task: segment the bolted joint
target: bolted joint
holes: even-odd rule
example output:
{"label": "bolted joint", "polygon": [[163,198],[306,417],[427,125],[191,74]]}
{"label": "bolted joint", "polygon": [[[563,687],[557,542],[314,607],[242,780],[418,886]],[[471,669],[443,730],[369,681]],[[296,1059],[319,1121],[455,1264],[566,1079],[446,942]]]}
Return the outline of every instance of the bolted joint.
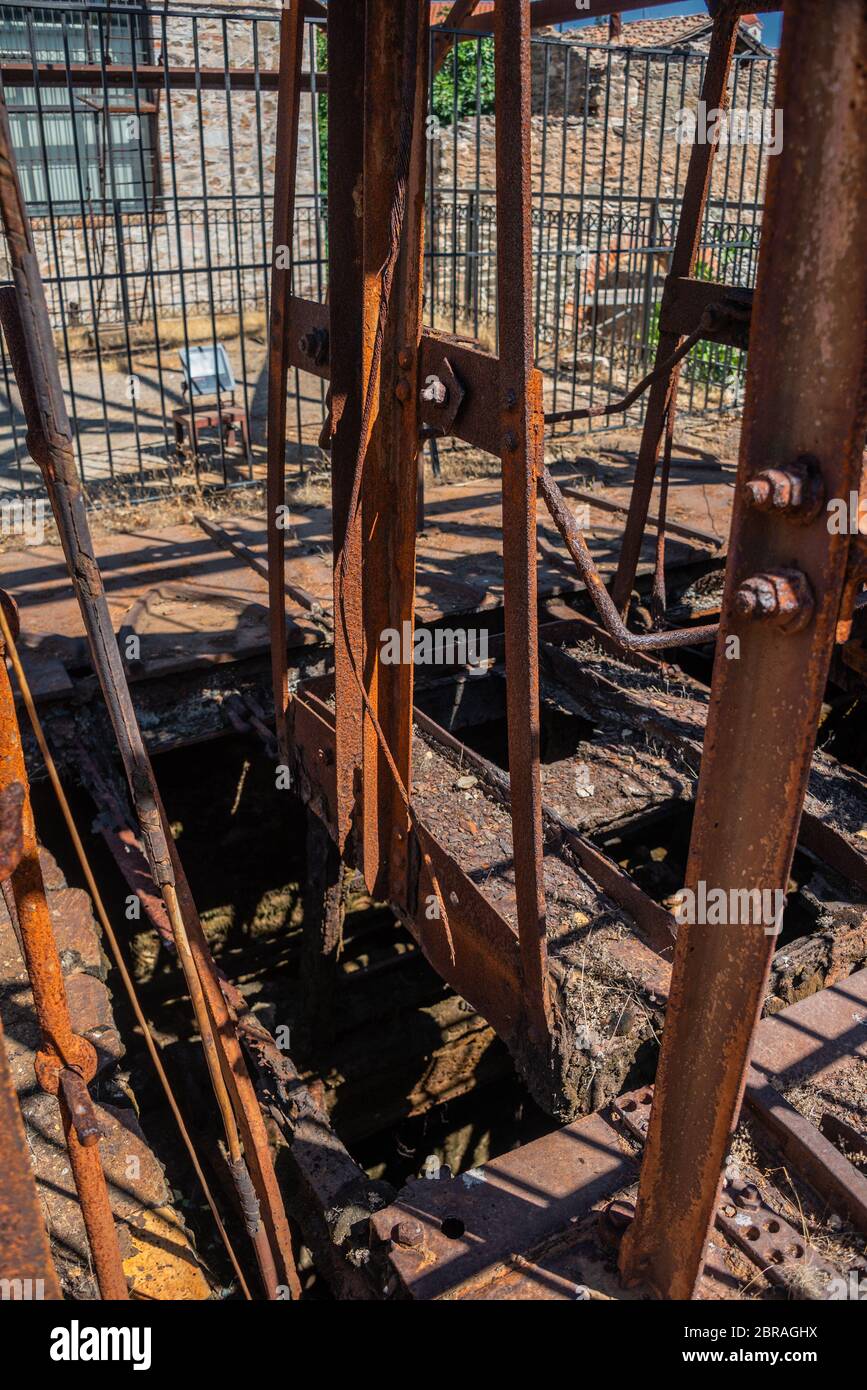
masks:
{"label": "bolted joint", "polygon": [[781,570],[760,574],[744,580],[738,589],[734,601],[735,614],[744,619],[772,622],[788,633],[800,632],[812,619],[815,605],[812,590],[807,576],[798,570]]}
{"label": "bolted joint", "polygon": [[784,467],[764,469],[744,485],[744,501],[753,509],[765,512],[776,512],[802,524],[812,521],[821,511],[825,498],[825,490],[818,461],[812,455],[802,455],[793,463]]}
{"label": "bolted joint", "polygon": [[422,1249],[424,1245],[424,1230],[418,1219],[406,1218],[395,1224],[392,1231],[392,1240],[396,1245],[409,1249]]}
{"label": "bolted joint", "polygon": [[34,1069],[37,1080],[42,1090],[51,1095],[58,1095],[61,1089],[63,1072],[74,1070],[86,1084],[95,1077],[98,1067],[98,1059],[96,1050],[90,1041],[79,1035],[73,1034],[70,1044],[65,1048],[65,1054],[63,1058],[57,1052],[43,1048],[37,1051],[34,1061]]}
{"label": "bolted joint", "polygon": [[441,407],[448,402],[449,393],[446,385],[437,375],[428,375],[421,390],[421,397],[422,401]]}
{"label": "bolted joint", "polygon": [[409,381],[404,377],[400,377],[395,384],[394,391],[395,396],[399,402],[405,403],[410,399],[411,393],[411,389]]}

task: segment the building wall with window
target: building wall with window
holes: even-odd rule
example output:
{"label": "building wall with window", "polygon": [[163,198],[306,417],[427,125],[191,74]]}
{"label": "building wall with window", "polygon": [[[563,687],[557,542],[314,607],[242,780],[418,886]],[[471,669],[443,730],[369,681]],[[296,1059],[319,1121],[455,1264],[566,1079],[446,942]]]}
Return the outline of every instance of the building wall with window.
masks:
{"label": "building wall with window", "polygon": [[[181,5],[101,0],[62,8],[0,5],[0,52],[4,62],[52,64],[64,70],[88,63],[96,69],[94,86],[29,84],[6,88],[14,146],[56,327],[64,324],[86,344],[95,327],[160,317],[238,313],[240,306],[265,309],[270,254],[277,104],[277,91],[195,90],[165,84],[122,89],[102,83],[99,71],[117,65],[195,70],[237,68],[274,72],[278,68],[280,0],[257,0],[241,5],[187,0]],[[316,97],[302,95],[297,177],[299,293],[317,293],[310,266],[318,257],[321,226],[314,207],[318,176]]]}

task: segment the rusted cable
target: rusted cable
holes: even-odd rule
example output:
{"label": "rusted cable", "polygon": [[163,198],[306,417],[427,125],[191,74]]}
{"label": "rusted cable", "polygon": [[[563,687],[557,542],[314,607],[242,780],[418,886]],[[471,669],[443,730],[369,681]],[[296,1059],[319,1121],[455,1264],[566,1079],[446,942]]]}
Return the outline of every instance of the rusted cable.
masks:
{"label": "rusted cable", "polygon": [[538,487],[553,519],[575,563],[605,629],[625,650],[634,651],[656,650],[680,646],[697,645],[715,639],[719,625],[715,624],[691,629],[674,629],[666,632],[638,635],[631,633],[623,622],[596,567],[585,541],[559,488],[545,466],[538,476]]}
{"label": "rusted cable", "polygon": [[98,918],[161,1085],[218,1230],[245,1298],[251,1299],[250,1292],[216,1205],[161,1061],[152,1032],[141,1008],[132,979],[128,971],[58,774],[7,619],[4,607],[0,602],[0,628],[26,711],[84,876]]}
{"label": "rusted cable", "polygon": [[127,1300],[128,1292],[105,1176],[96,1142],[99,1134],[86,1085],[96,1074],[97,1056],[91,1043],[74,1032],[69,1013],[64,980],[46,897],[13,693],[5,662],[0,656],[0,794],[15,783],[23,787],[21,859],[9,875],[42,1043],[35,1060],[36,1078],[44,1091],[57,1097],[72,1171],[101,1297],[105,1300]]}

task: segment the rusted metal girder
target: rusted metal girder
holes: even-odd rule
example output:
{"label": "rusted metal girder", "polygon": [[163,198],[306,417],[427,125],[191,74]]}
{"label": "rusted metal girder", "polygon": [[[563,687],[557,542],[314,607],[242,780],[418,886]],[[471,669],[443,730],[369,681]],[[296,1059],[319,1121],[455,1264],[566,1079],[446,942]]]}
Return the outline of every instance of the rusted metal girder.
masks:
{"label": "rusted metal girder", "polygon": [[[414,667],[412,661],[384,662],[382,648],[385,630],[401,633],[414,622],[417,461],[419,446],[419,396],[418,363],[421,328],[426,146],[424,117],[428,92],[428,4],[421,0],[404,0],[399,4],[367,0],[365,51],[362,378],[365,394],[373,392],[375,414],[370,421],[361,498],[362,516],[361,575],[363,646],[355,661],[380,728],[366,715],[364,722],[359,848],[361,865],[369,888],[405,903],[407,867],[406,853],[409,824],[406,800],[411,781],[411,716]],[[394,246],[398,188],[403,183],[399,249]],[[381,336],[381,355],[377,361],[377,344]]]}
{"label": "rusted metal girder", "polygon": [[[786,112],[786,145],[770,173],[752,328],[741,454],[725,592],[687,877],[688,888],[786,891],[847,569],[851,537],[830,533],[824,513],[808,524],[749,505],[746,482],[770,466],[785,467],[806,454],[818,459],[827,498],[846,498],[859,488],[867,408],[867,250],[862,225],[867,188],[867,9],[862,0],[843,0],[831,7],[807,0],[786,7],[778,97]],[[680,930],[635,1221],[624,1239],[620,1265],[627,1279],[648,1281],[663,1297],[690,1297],[700,1275],[727,1145],[741,1104],[749,1054],[775,940],[762,926],[685,924]],[[802,621],[786,627],[777,614],[763,620],[745,597],[745,581],[784,569],[802,598]]]}
{"label": "rusted metal girder", "polygon": [[41,1035],[41,1046],[35,1061],[36,1079],[44,1091],[57,1097],[71,1166],[102,1299],[127,1300],[128,1290],[98,1147],[100,1129],[86,1084],[97,1074],[97,1056],[92,1044],[74,1032],[70,1019],[61,964],[45,894],[20,735],[3,642],[0,654],[0,799],[22,788],[20,857],[9,875],[22,947]]}
{"label": "rusted metal girder", "polygon": [[497,272],[499,344],[499,417],[501,430],[504,611],[506,643],[507,711],[513,846],[519,935],[526,1006],[531,1030],[538,1044],[551,1029],[542,856],[542,836],[537,615],[536,480],[544,459],[544,420],[541,373],[534,367],[532,322],[531,139],[531,80],[529,7],[524,0],[499,0],[496,10],[495,49],[496,84]]}
{"label": "rusted metal girder", "polygon": [[[614,605],[624,618],[628,609],[642,544],[657,468],[658,455],[669,409],[674,407],[681,368],[680,362],[651,386],[627,520],[625,524],[617,570],[611,590]],[[708,141],[693,145],[688,168],[680,219],[666,285],[692,275],[697,258],[706,203],[711,183],[716,144]],[[742,6],[726,0],[715,17],[710,50],[701,96],[708,110],[726,109],[729,102],[728,81],[735,50]],[[660,330],[656,356],[657,367],[676,351],[683,335],[669,328]]]}
{"label": "rusted metal girder", "polygon": [[219,987],[214,966],[176,850],[131,699],[90,534],[86,508],[75,469],[71,431],[61,383],[58,362],[28,216],[15,164],[7,108],[0,98],[0,211],[12,265],[13,284],[0,288],[0,316],[27,424],[28,448],[42,473],[88,638],[91,657],[113,727],[151,869],[165,901],[226,1134],[232,1174],[239,1187],[249,1183],[245,1162],[250,1163],[263,1218],[254,1231],[252,1215],[248,1227],[267,1292],[276,1298],[278,1282],[298,1291],[288,1224],[274,1173],[262,1117]]}
{"label": "rusted metal girder", "polygon": [[[578,8],[574,0],[533,0],[528,6],[530,28],[544,27],[575,20]],[[501,0],[497,0],[494,11],[483,11],[462,21],[462,29],[469,34],[489,33],[494,31],[496,14]],[[610,0],[581,0],[579,18],[605,18],[611,14]],[[741,14],[752,12],[759,13],[778,10],[780,0],[735,0],[734,8]],[[664,4],[667,0],[650,0],[649,5],[642,0],[623,0],[618,6],[619,12],[624,13],[638,9],[652,9]],[[722,6],[730,4],[732,0],[722,0]],[[718,10],[721,6],[718,0],[713,9]]]}
{"label": "rusted metal girder", "polygon": [[[363,701],[352,667],[352,652],[362,648],[362,609],[360,569],[361,515],[349,516],[361,418],[362,234],[364,130],[363,126],[365,7],[350,0],[332,0],[326,30],[331,88],[328,104],[329,299],[340,313],[323,310],[329,346],[332,522],[334,567],[334,649],[336,732],[336,839],[341,857],[350,857],[352,828],[358,782],[361,777]],[[345,567],[341,581],[341,558]],[[308,369],[316,368],[313,357]]]}
{"label": "rusted metal girder", "polygon": [[266,517],[272,681],[279,762],[287,764],[286,711],[288,700],[285,595],[285,479],[289,314],[288,310],[292,292],[292,264],[295,192],[300,108],[300,80],[304,48],[304,15],[301,0],[291,0],[281,9],[276,147],[273,227],[268,372]]}

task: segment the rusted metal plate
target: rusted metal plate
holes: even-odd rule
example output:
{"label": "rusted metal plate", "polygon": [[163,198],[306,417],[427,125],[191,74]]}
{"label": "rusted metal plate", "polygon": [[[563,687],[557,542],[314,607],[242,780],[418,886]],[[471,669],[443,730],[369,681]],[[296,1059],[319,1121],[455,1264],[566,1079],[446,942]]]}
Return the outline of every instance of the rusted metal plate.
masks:
{"label": "rusted metal plate", "polygon": [[[726,1177],[721,1186],[712,1222],[771,1282],[790,1288],[786,1271],[794,1266],[801,1272],[807,1271],[827,1284],[840,1278],[840,1270],[823,1256],[813,1243],[807,1240],[803,1229],[795,1225],[765,1198],[759,1185],[741,1178]],[[649,1126],[653,1088],[645,1087],[618,1098],[612,1107],[639,1143],[645,1143]],[[815,1138],[821,1142],[821,1136],[814,1130]]]}
{"label": "rusted metal plate", "polygon": [[838,983],[790,1006],[779,1013],[761,1020],[756,1031],[753,1050],[753,1063],[757,1068],[771,1076],[778,1087],[785,1087],[800,1079],[808,1078],[817,1083],[827,1079],[844,1060],[855,1057],[867,1060],[867,970],[861,970]]}
{"label": "rusted metal plate", "polygon": [[371,1223],[371,1243],[388,1248],[390,1264],[405,1295],[417,1299],[453,1298],[472,1287],[490,1284],[508,1269],[512,1259],[586,1215],[592,1207],[634,1181],[636,1166],[612,1127],[600,1115],[592,1115],[455,1178],[417,1179],[406,1186],[393,1205],[376,1214]]}
{"label": "rusted metal plate", "polygon": [[834,1212],[855,1223],[862,1232],[867,1233],[867,1179],[824,1134],[782,1096],[755,1067],[750,1067],[745,1090],[745,1103],[757,1114],[794,1170],[805,1178],[829,1204]]}
{"label": "rusted metal plate", "polygon": [[710,340],[746,351],[748,347],[750,319],[754,291],[682,276],[667,279],[660,312],[660,331],[678,337],[689,335],[698,325],[706,309],[713,304],[731,305],[743,313],[743,318],[740,322],[728,317],[723,319],[720,329],[708,335]]}
{"label": "rusted metal plate", "polygon": [[[418,906],[410,928],[427,956],[443,978],[487,1018],[505,1040],[514,1042],[526,1016],[521,984],[519,945],[514,931],[457,863],[426,829],[422,821],[417,821],[415,828],[421,859],[418,880]],[[446,910],[446,920],[435,914],[436,902],[432,875],[435,874]]]}

